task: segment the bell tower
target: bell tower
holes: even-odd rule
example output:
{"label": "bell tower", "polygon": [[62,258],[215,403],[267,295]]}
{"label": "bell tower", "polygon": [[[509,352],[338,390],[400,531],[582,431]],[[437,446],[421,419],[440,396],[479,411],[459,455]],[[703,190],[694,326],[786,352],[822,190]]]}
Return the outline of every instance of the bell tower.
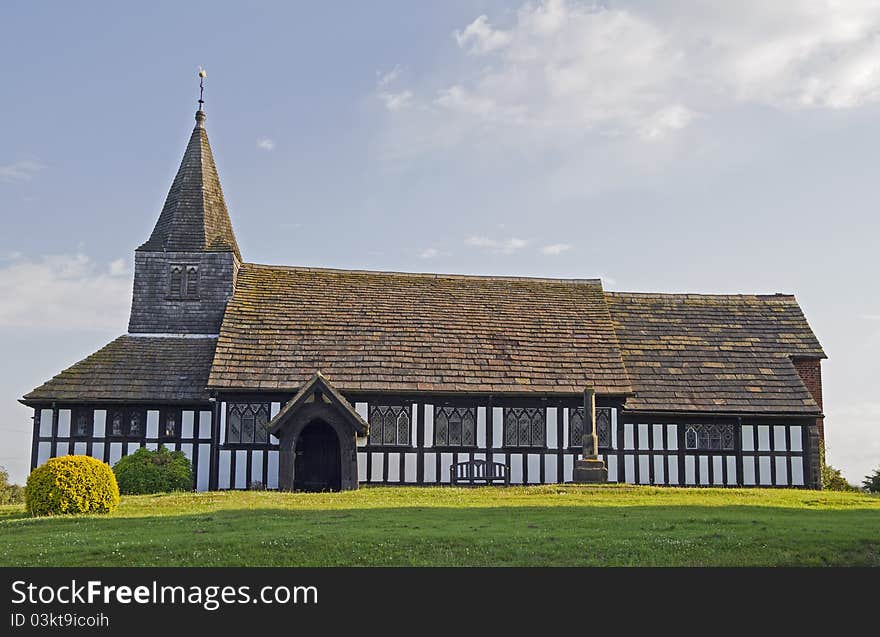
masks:
{"label": "bell tower", "polygon": [[[228,299],[232,296],[241,257],[226,205],[205,127],[206,116],[201,93],[195,117],[196,123],[157,222],[148,240],[135,251],[135,267],[134,286],[129,328],[130,334],[218,334]],[[200,69],[200,89],[206,73]]]}

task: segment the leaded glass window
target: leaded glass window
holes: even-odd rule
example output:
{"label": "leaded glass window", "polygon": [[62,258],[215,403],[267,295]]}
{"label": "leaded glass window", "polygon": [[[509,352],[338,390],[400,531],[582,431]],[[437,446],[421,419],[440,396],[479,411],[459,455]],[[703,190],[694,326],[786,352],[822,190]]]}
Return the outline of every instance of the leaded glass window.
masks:
{"label": "leaded glass window", "polygon": [[691,450],[730,451],[735,450],[735,426],[731,424],[697,424],[688,426],[685,430],[685,448]]}
{"label": "leaded glass window", "polygon": [[226,431],[226,444],[265,444],[268,440],[267,426],[270,420],[269,415],[269,405],[265,403],[233,403],[229,402],[227,408]]}
{"label": "leaded glass window", "polygon": [[127,436],[137,438],[144,436],[144,427],[146,415],[142,410],[130,410],[127,415],[127,423],[128,427]]}
{"label": "leaded glass window", "polygon": [[110,424],[110,436],[123,436],[124,432],[123,427],[124,419],[122,410],[118,409],[113,410],[108,410],[108,417]]}
{"label": "leaded glass window", "polygon": [[546,424],[544,408],[504,408],[504,439],[506,447],[546,447]]}
{"label": "leaded glass window", "polygon": [[612,415],[611,408],[596,408],[596,428],[597,444],[599,448],[610,448],[611,444],[611,433]]}
{"label": "leaded glass window", "polygon": [[[589,429],[589,425],[585,421],[585,411],[583,407],[569,408],[569,446],[572,448],[581,448],[583,445],[583,437],[584,431]],[[597,443],[599,448],[609,448],[611,439],[611,408],[596,408],[596,429]]]}
{"label": "leaded glass window", "polygon": [[476,447],[476,407],[446,407],[434,406],[434,446]]}
{"label": "leaded glass window", "polygon": [[74,418],[73,435],[76,437],[89,437],[92,433],[92,421],[93,411],[91,410],[82,409],[74,411]]}
{"label": "leaded glass window", "polygon": [[369,412],[370,433],[369,440],[371,445],[394,446],[409,446],[411,442],[411,405],[371,405]]}
{"label": "leaded glass window", "polygon": [[178,410],[171,409],[161,411],[162,420],[161,429],[162,437],[169,438],[176,438],[180,432],[179,426],[180,420],[180,414]]}

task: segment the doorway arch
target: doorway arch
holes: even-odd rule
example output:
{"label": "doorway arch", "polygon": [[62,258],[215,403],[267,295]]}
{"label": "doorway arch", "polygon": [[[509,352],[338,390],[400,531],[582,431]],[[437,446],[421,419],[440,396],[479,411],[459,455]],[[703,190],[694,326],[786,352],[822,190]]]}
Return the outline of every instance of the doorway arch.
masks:
{"label": "doorway arch", "polygon": [[297,437],[294,455],[294,490],[312,492],[337,491],[341,490],[341,448],[339,438],[335,429],[324,421],[315,419],[303,428]]}

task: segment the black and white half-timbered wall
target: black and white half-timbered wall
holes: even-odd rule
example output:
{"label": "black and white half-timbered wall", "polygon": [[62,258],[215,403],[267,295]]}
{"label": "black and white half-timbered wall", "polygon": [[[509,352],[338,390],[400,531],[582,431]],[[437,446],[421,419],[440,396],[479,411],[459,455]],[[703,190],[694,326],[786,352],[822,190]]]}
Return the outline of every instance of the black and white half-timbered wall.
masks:
{"label": "black and white half-timbered wall", "polygon": [[[34,409],[32,467],[62,454],[86,454],[112,463],[139,447],[180,449],[192,460],[197,490],[262,488],[333,490],[372,484],[449,484],[453,463],[486,459],[503,465],[510,484],[569,483],[586,434],[593,430],[611,482],[689,486],[819,487],[819,450],[823,439],[821,361],[825,355],[793,296],[656,294],[605,292],[600,281],[355,271],[251,264],[241,259],[204,126],[205,114],[201,111],[152,236],[136,251],[132,309],[128,332],[26,395],[21,401]],[[595,408],[583,398],[595,391]]]}

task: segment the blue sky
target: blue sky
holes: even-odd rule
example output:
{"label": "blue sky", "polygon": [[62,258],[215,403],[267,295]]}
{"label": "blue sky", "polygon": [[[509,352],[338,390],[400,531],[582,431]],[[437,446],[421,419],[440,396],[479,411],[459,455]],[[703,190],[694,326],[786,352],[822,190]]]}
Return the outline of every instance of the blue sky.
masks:
{"label": "blue sky", "polygon": [[4,116],[0,121],[0,331],[0,463],[23,481],[29,455],[29,411],[15,402],[22,394],[126,330],[133,249],[149,236],[188,138],[197,97],[196,66],[207,67],[207,126],[240,246],[247,261],[340,267],[549,276],[602,276],[609,290],[795,293],[830,357],[824,365],[829,459],[854,482],[880,463],[880,313],[876,160],[880,138],[880,2],[583,2],[552,2],[118,3],[5,2],[0,10],[0,83]]}

